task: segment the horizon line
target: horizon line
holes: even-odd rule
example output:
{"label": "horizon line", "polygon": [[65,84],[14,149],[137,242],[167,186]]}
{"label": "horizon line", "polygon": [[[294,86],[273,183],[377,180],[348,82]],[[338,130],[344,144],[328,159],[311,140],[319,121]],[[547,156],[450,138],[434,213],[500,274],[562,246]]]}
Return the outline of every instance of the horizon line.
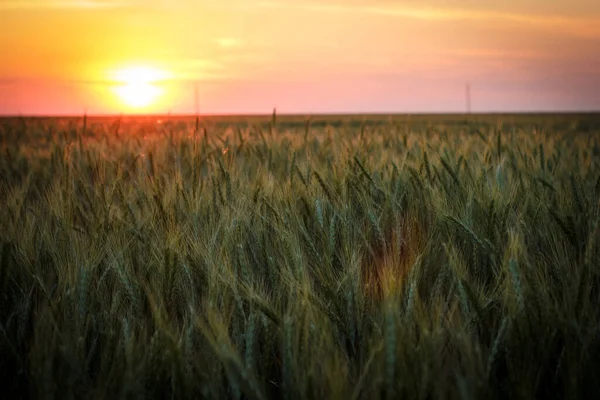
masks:
{"label": "horizon line", "polygon": [[[302,116],[306,117],[317,116],[410,116],[441,116],[445,115],[452,116],[475,116],[498,115],[587,115],[600,114],[600,109],[580,110],[535,110],[473,111],[469,112],[459,111],[433,111],[397,112],[380,111],[364,112],[352,112],[348,111],[332,112],[277,112],[275,115],[285,117],[295,117]],[[252,112],[242,113],[184,113],[95,113],[57,113],[53,114],[35,113],[0,113],[0,119],[13,118],[80,118],[85,117],[107,118],[150,117],[161,117],[171,118],[184,117],[184,118],[207,117],[272,117],[273,113],[274,112],[257,113]]]}

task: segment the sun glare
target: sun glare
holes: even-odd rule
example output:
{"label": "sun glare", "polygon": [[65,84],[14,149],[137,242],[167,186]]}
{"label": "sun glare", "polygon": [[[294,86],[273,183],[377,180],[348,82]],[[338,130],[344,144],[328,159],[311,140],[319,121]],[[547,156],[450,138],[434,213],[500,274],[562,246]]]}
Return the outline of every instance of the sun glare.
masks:
{"label": "sun glare", "polygon": [[166,72],[152,67],[131,67],[121,69],[114,72],[113,79],[120,84],[114,89],[122,103],[130,108],[139,109],[145,108],[156,104],[163,91],[159,84],[163,80],[167,79],[169,76]]}

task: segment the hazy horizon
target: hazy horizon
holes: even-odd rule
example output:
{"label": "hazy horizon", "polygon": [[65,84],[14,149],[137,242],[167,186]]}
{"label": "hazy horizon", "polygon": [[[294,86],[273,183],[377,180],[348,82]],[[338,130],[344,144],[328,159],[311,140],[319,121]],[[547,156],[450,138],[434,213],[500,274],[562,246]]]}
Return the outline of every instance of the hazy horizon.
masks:
{"label": "hazy horizon", "polygon": [[[383,111],[372,110],[367,112],[359,110],[341,111],[305,111],[301,110],[288,112],[278,110],[276,115],[283,116],[366,116],[370,115],[377,116],[416,116],[420,115],[459,116],[512,115],[590,115],[600,114],[600,107],[596,109],[574,109],[538,110],[534,109],[528,110],[481,110],[469,112],[461,111]],[[237,112],[205,112],[195,113],[191,111],[185,112],[107,112],[78,112],[47,113],[39,112],[21,113],[17,112],[11,113],[0,113],[0,118],[9,118],[18,117],[45,118],[80,117],[84,116],[93,117],[117,117],[121,116],[136,117],[181,117],[185,118],[208,117],[271,116],[272,110],[250,112],[241,111]]]}

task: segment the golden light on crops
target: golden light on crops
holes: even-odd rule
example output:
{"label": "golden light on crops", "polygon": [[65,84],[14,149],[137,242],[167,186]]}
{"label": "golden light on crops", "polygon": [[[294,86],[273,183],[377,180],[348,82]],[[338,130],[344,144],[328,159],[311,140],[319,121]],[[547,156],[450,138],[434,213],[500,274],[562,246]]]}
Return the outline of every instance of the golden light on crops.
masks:
{"label": "golden light on crops", "polygon": [[151,67],[143,66],[137,66],[120,69],[115,72],[113,78],[118,84],[115,91],[123,105],[133,109],[143,109],[156,104],[165,90],[160,86],[160,82],[170,77],[165,71]]}

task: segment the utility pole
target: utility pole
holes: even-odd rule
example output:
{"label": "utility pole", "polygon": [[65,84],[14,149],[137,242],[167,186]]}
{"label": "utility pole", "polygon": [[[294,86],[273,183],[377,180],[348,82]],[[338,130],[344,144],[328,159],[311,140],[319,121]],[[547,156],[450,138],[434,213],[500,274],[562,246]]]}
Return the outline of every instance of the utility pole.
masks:
{"label": "utility pole", "polygon": [[467,83],[465,88],[465,92],[466,108],[467,114],[471,114],[471,96],[470,85],[471,84]]}
{"label": "utility pole", "polygon": [[195,132],[196,134],[199,130],[199,96],[198,83],[196,80],[194,88],[195,112],[196,116],[195,123]]}
{"label": "utility pole", "polygon": [[195,82],[194,93],[195,109],[195,113],[197,117],[199,114],[199,93],[198,82]]}

